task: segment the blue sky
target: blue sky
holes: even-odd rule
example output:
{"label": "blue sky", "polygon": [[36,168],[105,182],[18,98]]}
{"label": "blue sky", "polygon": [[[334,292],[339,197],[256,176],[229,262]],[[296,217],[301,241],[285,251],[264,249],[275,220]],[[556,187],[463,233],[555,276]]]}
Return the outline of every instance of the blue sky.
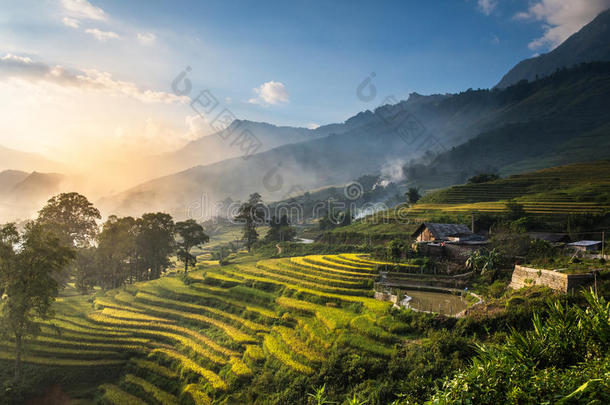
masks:
{"label": "blue sky", "polygon": [[[205,122],[197,123],[187,102],[173,95],[170,82],[188,65],[194,93],[206,88],[237,117],[283,125],[311,126],[342,121],[362,110],[374,108],[389,94],[403,100],[412,92],[428,94],[492,87],[517,61],[551,49],[609,5],[608,0],[473,0],[419,1],[209,1],[27,0],[18,2],[0,0],[0,81],[1,85],[0,108],[15,111],[11,118],[0,119],[0,144],[68,158],[67,145],[96,143],[102,135],[109,145],[116,139],[150,144],[153,151],[175,147],[184,142],[210,132]],[[368,102],[356,97],[356,87],[373,72],[377,96]],[[166,142],[168,132],[175,142]]]}

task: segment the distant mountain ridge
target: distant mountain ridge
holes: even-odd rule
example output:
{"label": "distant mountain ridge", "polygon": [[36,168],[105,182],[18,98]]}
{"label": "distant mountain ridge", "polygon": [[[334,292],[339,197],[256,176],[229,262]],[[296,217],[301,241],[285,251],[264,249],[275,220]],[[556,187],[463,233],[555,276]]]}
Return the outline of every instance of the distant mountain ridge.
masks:
{"label": "distant mountain ridge", "polygon": [[[493,170],[555,151],[558,146],[577,136],[598,130],[597,136],[607,136],[602,130],[610,118],[603,107],[610,104],[610,64],[593,64],[558,73],[548,78],[531,83],[523,83],[500,90],[469,90],[458,94],[427,96],[412,94],[406,101],[357,114],[345,122],[352,127],[347,131],[308,141],[285,145],[252,156],[248,159],[235,158],[204,166],[198,166],[175,174],[150,181],[119,194],[100,200],[99,205],[108,213],[135,214],[142,211],[168,210],[178,218],[194,214],[188,211],[205,201],[209,208],[216,201],[226,198],[243,199],[253,192],[260,192],[266,201],[276,201],[320,187],[343,184],[366,174],[380,174],[388,163],[400,161],[407,162],[407,179],[417,178],[417,161],[430,152],[432,148],[422,147],[402,135],[413,135],[412,127],[418,128],[417,137],[423,140],[434,138],[441,147],[435,152],[442,152],[432,165],[421,167],[427,183],[442,186],[463,182],[468,175],[478,171]],[[589,155],[594,146],[582,151]]]}
{"label": "distant mountain ridge", "polygon": [[0,171],[5,170],[15,170],[29,172],[38,170],[42,172],[61,171],[63,166],[58,163],[50,160],[38,154],[21,151],[5,147],[0,145]]}
{"label": "distant mountain ridge", "polygon": [[64,175],[56,173],[46,173],[34,172],[30,173],[12,170],[8,170],[0,172],[0,222],[8,220],[22,219],[26,219],[39,210],[46,201],[53,195],[62,191],[62,184],[66,179]]}
{"label": "distant mountain ridge", "polygon": [[578,64],[599,61],[610,61],[610,9],[601,13],[592,21],[570,37],[555,49],[548,53],[521,61],[506,74],[495,87],[504,88],[517,83],[522,80],[532,81],[549,75],[559,69],[572,67]]}
{"label": "distant mountain ridge", "polygon": [[211,164],[243,155],[245,151],[238,145],[237,134],[247,132],[257,139],[258,146],[254,152],[258,153],[287,144],[310,140],[326,136],[332,133],[340,133],[348,129],[348,126],[334,124],[322,126],[314,129],[285,126],[278,126],[268,123],[243,120],[235,120],[225,129],[210,135],[203,136],[189,142],[178,150],[160,155],[153,159],[155,161],[154,166],[161,167],[164,172],[156,175],[161,175],[183,170],[196,166]]}

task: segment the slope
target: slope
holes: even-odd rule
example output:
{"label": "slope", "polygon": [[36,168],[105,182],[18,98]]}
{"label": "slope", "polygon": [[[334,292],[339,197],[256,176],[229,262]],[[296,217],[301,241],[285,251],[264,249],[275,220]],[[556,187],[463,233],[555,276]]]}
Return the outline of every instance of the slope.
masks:
{"label": "slope", "polygon": [[585,26],[579,31],[571,36],[554,50],[546,54],[521,61],[506,74],[495,87],[504,88],[517,83],[522,80],[527,80],[531,81],[549,75],[558,69],[572,67],[579,64],[597,61],[610,61],[610,10],[606,10],[598,15],[594,20]]}

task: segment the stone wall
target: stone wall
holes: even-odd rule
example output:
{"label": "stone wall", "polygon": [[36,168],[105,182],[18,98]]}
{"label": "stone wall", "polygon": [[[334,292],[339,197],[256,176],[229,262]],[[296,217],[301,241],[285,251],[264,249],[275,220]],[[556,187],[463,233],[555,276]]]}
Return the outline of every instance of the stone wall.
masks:
{"label": "stone wall", "polygon": [[545,286],[566,293],[576,291],[581,287],[591,284],[594,277],[590,274],[567,274],[552,270],[538,269],[530,268],[523,266],[515,265],[511,282],[509,286],[514,289],[518,289],[523,287],[536,285]]}

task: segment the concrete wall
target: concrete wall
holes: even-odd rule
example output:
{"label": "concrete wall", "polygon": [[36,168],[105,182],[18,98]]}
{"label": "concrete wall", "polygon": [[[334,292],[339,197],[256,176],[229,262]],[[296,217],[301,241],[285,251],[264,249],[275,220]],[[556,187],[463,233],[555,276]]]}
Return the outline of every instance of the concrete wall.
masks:
{"label": "concrete wall", "polygon": [[512,275],[512,279],[509,287],[516,289],[528,286],[539,285],[548,287],[565,293],[575,291],[581,287],[592,283],[594,277],[590,274],[566,274],[551,270],[529,268],[524,266],[516,265]]}

